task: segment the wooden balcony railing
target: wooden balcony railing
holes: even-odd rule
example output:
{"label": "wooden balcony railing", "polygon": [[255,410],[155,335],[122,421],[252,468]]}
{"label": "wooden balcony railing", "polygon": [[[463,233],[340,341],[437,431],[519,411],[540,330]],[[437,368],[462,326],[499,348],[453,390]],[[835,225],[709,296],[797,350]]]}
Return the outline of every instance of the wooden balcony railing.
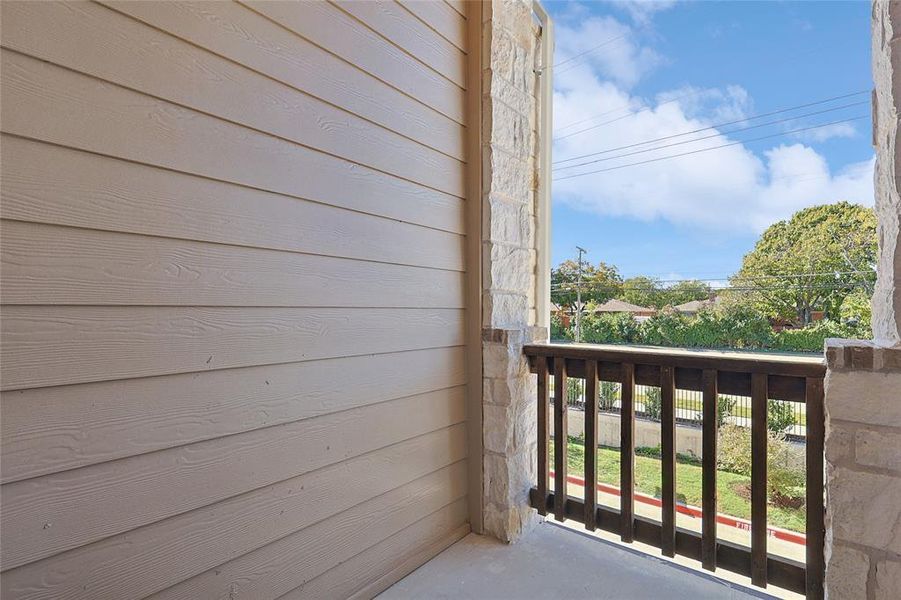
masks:
{"label": "wooden balcony railing", "polygon": [[[659,547],[665,556],[683,555],[700,561],[706,570],[721,568],[751,577],[753,585],[765,587],[768,583],[815,598],[823,598],[824,556],[824,485],[823,462],[824,422],[823,396],[824,360],[814,357],[678,349],[577,344],[531,344],[523,349],[538,380],[538,482],[531,492],[531,503],[543,516],[551,512],[557,520],[571,519],[584,523],[588,530],[599,529],[619,534],[624,542],[638,541]],[[772,399],[806,403],[806,564],[767,552],[767,402]],[[621,382],[620,509],[597,505],[597,452],[585,451],[584,500],[567,495],[567,378],[585,379],[585,447],[595,449],[598,444],[597,411],[597,381]],[[717,394],[751,396],[751,540],[749,548],[717,537]],[[702,522],[700,534],[676,526],[676,464],[675,389],[702,391],[703,430],[702,451]],[[636,384],[661,387],[661,522],[634,514],[634,451],[635,413],[634,390]],[[550,377],[554,378],[553,426],[554,444],[554,488],[549,490],[549,443]]]}

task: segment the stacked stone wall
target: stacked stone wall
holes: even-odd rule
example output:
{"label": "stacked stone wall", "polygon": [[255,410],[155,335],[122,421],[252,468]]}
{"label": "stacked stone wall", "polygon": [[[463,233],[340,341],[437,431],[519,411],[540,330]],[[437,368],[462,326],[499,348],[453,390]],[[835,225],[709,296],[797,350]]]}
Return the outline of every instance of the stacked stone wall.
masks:
{"label": "stacked stone wall", "polygon": [[827,345],[826,414],[826,482],[827,492],[826,589],[828,598],[884,600],[901,598],[901,349],[882,347],[872,342],[853,340],[830,340]]}
{"label": "stacked stone wall", "polygon": [[530,528],[538,519],[528,503],[528,492],[535,479],[536,447],[536,390],[522,351],[523,344],[543,337],[543,332],[535,328],[536,252],[536,135],[538,76],[536,68],[540,37],[532,16],[531,3],[521,0],[500,0],[483,3],[482,146],[482,326],[483,378],[483,530],[505,541],[513,541]]}

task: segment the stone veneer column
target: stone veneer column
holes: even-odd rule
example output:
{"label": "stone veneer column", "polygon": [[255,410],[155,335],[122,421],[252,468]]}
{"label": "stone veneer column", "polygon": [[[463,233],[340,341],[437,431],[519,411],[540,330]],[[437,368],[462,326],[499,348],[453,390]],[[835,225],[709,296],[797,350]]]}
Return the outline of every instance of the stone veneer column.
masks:
{"label": "stone veneer column", "polygon": [[535,327],[535,252],[536,176],[536,75],[534,69],[538,42],[530,2],[523,0],[497,0],[483,3],[482,127],[483,135],[482,158],[482,262],[483,444],[483,530],[505,541],[514,541],[538,520],[528,503],[528,492],[535,478],[536,448],[536,391],[521,347],[541,334]]}
{"label": "stone veneer column", "polygon": [[875,175],[875,207],[877,215],[879,244],[878,279],[873,301],[873,328],[875,340],[883,346],[901,346],[901,289],[898,285],[901,280],[901,195],[898,190],[901,183],[901,145],[899,141],[899,114],[901,107],[901,2],[877,0],[873,4],[872,43],[873,77],[875,84],[873,100],[873,140],[877,156]]}
{"label": "stone veneer column", "polygon": [[895,600],[901,597],[901,348],[885,348],[871,342],[855,340],[829,340],[827,344],[826,413],[826,485],[827,493],[826,586],[827,598],[838,600],[857,599]]}
{"label": "stone veneer column", "polygon": [[875,80],[873,139],[877,154],[875,179],[879,245],[878,280],[873,300],[873,342],[838,340],[826,341],[827,369],[825,406],[827,422],[825,447],[827,476],[826,597],[835,600],[855,599],[884,600],[901,598],[901,290],[897,289],[901,274],[901,200],[898,187],[901,180],[901,146],[898,142],[899,108],[901,104],[901,3],[876,0],[873,4],[872,38],[874,82]]}

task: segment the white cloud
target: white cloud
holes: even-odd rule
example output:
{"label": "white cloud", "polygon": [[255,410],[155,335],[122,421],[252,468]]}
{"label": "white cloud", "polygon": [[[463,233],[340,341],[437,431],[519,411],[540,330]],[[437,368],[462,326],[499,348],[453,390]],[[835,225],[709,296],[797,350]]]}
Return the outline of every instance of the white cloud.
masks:
{"label": "white cloud", "polygon": [[[830,126],[787,144],[783,141],[758,154],[743,144],[622,169],[617,166],[725,144],[737,141],[714,129],[696,135],[713,138],[619,158],[613,157],[654,147],[648,145],[599,154],[560,165],[564,167],[591,160],[597,163],[555,171],[554,200],[597,214],[653,219],[661,218],[674,223],[710,228],[756,232],[806,206],[843,200],[873,205],[873,159],[833,172],[822,155],[804,143],[856,134],[853,127]],[[708,127],[716,123],[744,118],[754,112],[752,99],[740,85],[713,89],[685,86],[646,99],[630,92],[648,71],[666,60],[638,43],[633,29],[611,18],[582,18],[576,26],[559,25],[558,44],[569,54],[558,55],[558,62],[598,44],[607,35],[624,35],[618,63],[601,51],[587,61],[572,60],[572,66],[555,77],[555,127],[554,160],[601,152],[626,145]],[[564,176],[604,169],[612,169],[567,180]],[[695,139],[688,136],[660,142],[665,144]],[[605,111],[604,117],[589,118]]]}
{"label": "white cloud", "polygon": [[858,132],[852,123],[835,123],[835,124],[819,128],[792,134],[794,138],[802,141],[815,142],[820,143],[835,138],[848,138],[855,137]]}
{"label": "white cloud", "polygon": [[631,27],[611,17],[593,16],[577,20],[571,25],[566,22],[558,23],[556,35],[555,70],[555,81],[558,86],[576,85],[585,78],[597,74],[626,88],[632,87],[646,73],[661,63],[661,57],[653,50],[635,43],[635,33]]}
{"label": "white cloud", "polygon": [[710,121],[719,123],[735,121],[748,117],[753,113],[753,102],[747,91],[743,87],[736,85],[729,85],[722,89],[716,88],[699,88],[688,86],[658,94],[657,102],[665,102],[671,100],[677,100],[683,113],[690,118],[703,117]]}
{"label": "white cloud", "polygon": [[676,4],[676,0],[610,0],[610,3],[615,7],[627,13],[635,21],[639,23],[647,23],[652,17],[657,12],[668,9]]}

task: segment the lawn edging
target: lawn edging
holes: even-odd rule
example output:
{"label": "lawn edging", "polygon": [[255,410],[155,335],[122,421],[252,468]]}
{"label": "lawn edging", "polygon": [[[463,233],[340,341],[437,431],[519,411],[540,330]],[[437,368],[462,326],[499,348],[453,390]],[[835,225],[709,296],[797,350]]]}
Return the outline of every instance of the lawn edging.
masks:
{"label": "lawn edging", "polygon": [[[767,536],[787,542],[806,546],[806,535],[767,525]],[[751,527],[750,521],[727,515],[717,513],[717,523],[743,530],[750,531]],[[695,518],[702,518],[702,512],[700,508],[685,504],[677,503],[676,512]],[[634,498],[636,502],[658,507],[662,506],[661,500],[638,492],[634,492]],[[620,488],[601,483],[596,486],[598,491],[618,496],[620,495]],[[567,482],[584,488],[586,482],[583,478],[573,475],[567,475]],[[554,478],[554,471],[549,471],[550,478]]]}

